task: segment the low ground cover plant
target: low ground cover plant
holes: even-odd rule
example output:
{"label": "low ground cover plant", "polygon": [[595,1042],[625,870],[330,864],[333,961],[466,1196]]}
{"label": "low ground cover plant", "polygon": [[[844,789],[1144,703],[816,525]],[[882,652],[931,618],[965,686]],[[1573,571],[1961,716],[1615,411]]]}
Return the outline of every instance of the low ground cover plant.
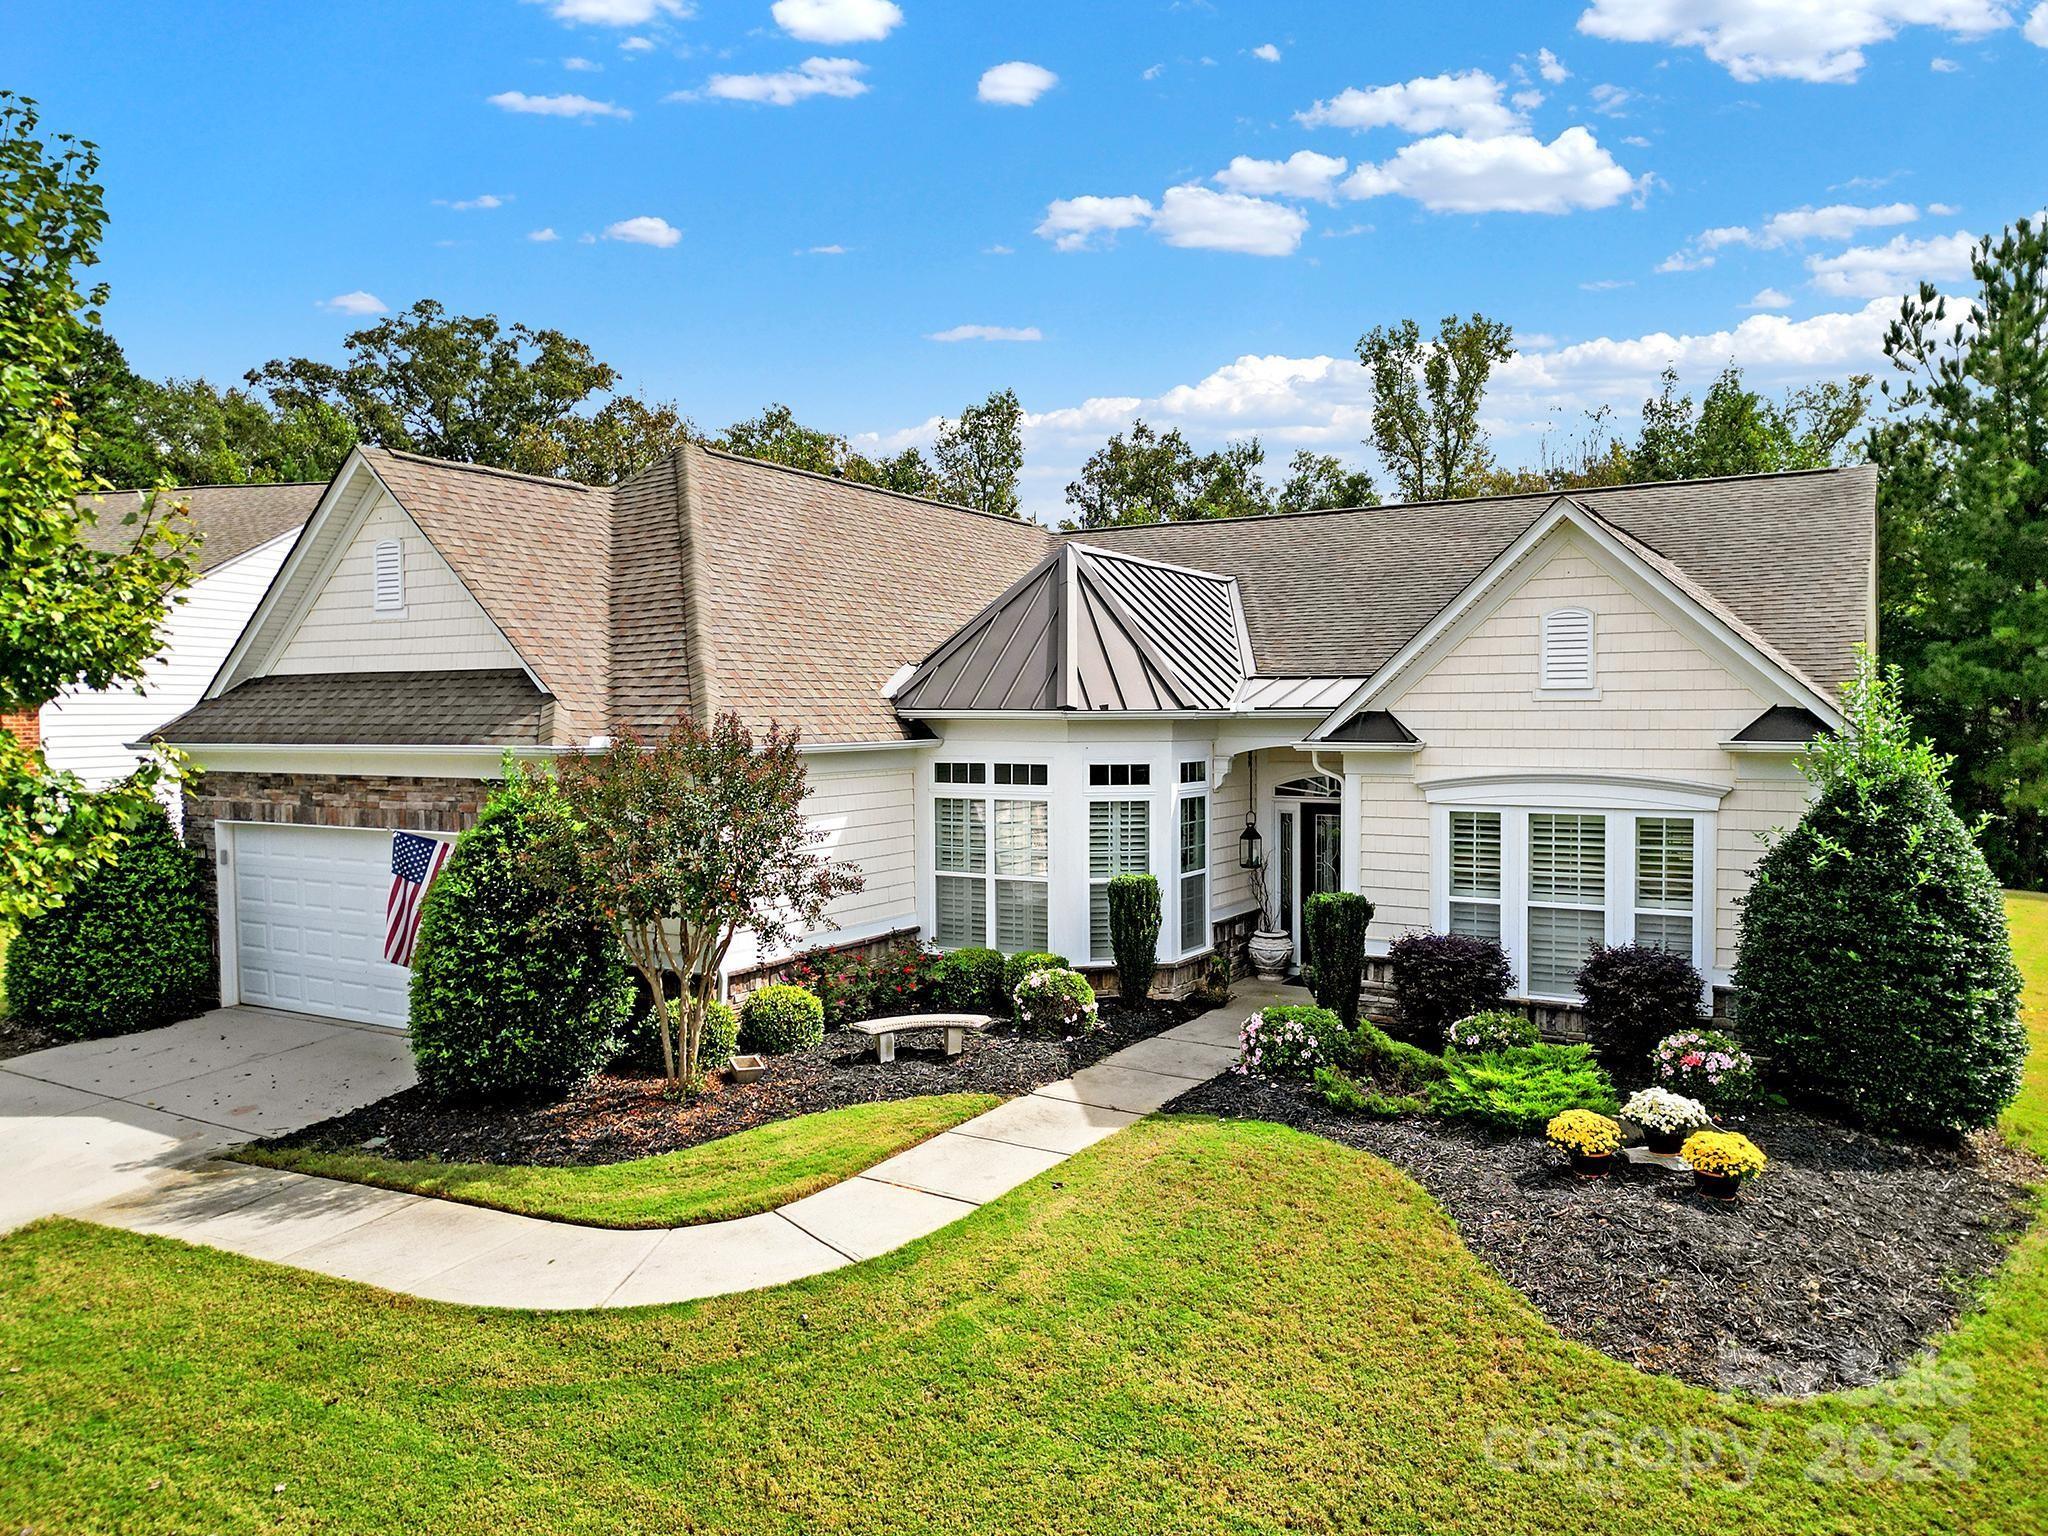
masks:
{"label": "low ground cover plant", "polygon": [[181,844],[165,813],[158,810],[144,814],[118,851],[117,861],[98,867],[69,892],[61,905],[24,920],[4,949],[7,1011],[22,1024],[66,1038],[91,1038],[153,1028],[188,1018],[212,1005],[217,994],[199,855]]}
{"label": "low ground cover plant", "polygon": [[1098,1004],[1093,990],[1085,978],[1071,969],[1043,967],[1027,972],[1017,984],[1012,1000],[1018,1027],[1036,1032],[1068,1034],[1098,1026]]}
{"label": "low ground cover plant", "polygon": [[1704,981],[1688,957],[1652,945],[1627,944],[1593,949],[1577,974],[1577,986],[1584,1000],[1583,1014],[1588,1032],[1611,1061],[1637,1071],[1658,1038],[1700,1022]]}
{"label": "low ground cover plant", "polygon": [[818,997],[802,988],[788,983],[772,983],[747,994],[739,1008],[739,1042],[747,1052],[774,1055],[815,1048],[823,1042],[825,1013]]}
{"label": "low ground cover plant", "polygon": [[1535,1023],[1524,1014],[1509,1009],[1494,1009],[1466,1016],[1452,1022],[1445,1029],[1445,1049],[1477,1054],[1539,1043],[1539,1032]]}
{"label": "low ground cover plant", "polygon": [[1567,1109],[1583,1108],[1611,1116],[1618,1106],[1611,1080],[1598,1064],[1588,1046],[1536,1045],[1477,1055],[1454,1053],[1443,1058],[1444,1076],[1429,1085],[1428,1096],[1434,1112],[1501,1132],[1533,1132]]}
{"label": "low ground cover plant", "polygon": [[1732,1034],[1718,1029],[1700,1028],[1680,1031],[1659,1041],[1650,1054],[1651,1075],[1658,1085],[1715,1108],[1739,1108],[1754,1101],[1757,1095],[1758,1081],[1755,1060]]}
{"label": "low ground cover plant", "polygon": [[1404,1032],[1424,1041],[1442,1041],[1446,1027],[1454,1020],[1499,1008],[1507,998],[1514,982],[1505,952],[1497,940],[1457,934],[1427,932],[1402,935],[1390,944],[1389,955]]}

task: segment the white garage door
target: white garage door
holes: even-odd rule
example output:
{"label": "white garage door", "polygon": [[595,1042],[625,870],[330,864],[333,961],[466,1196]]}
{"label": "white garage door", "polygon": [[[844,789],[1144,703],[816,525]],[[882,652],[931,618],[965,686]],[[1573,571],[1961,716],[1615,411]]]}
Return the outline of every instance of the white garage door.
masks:
{"label": "white garage door", "polygon": [[387,831],[242,823],[231,828],[237,976],[241,1002],[403,1028],[407,1021],[409,970],[386,962],[382,954],[390,873],[391,834]]}

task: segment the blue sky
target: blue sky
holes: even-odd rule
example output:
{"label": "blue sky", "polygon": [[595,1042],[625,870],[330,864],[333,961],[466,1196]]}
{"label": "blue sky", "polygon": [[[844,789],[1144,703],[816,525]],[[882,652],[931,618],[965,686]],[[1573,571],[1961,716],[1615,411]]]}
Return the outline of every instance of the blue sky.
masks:
{"label": "blue sky", "polygon": [[933,417],[1009,384],[1029,411],[1026,504],[1049,515],[1087,450],[1138,413],[1203,443],[1257,431],[1275,467],[1301,445],[1364,462],[1366,393],[1350,348],[1370,325],[1476,309],[1514,325],[1522,352],[1501,374],[1487,410],[1504,458],[1531,456],[1545,427],[1605,401],[1629,418],[1667,358],[1702,383],[1730,356],[1772,387],[1880,367],[1879,341],[1898,294],[1922,276],[1955,286],[1969,237],[2041,205],[2039,100],[2048,76],[2048,6],[1990,0],[1841,0],[1807,15],[1749,0],[1580,0],[1566,4],[936,3],[924,0],[480,0],[427,4],[9,4],[3,83],[42,101],[46,125],[99,141],[113,219],[105,248],[111,327],[143,372],[230,380],[274,355],[332,356],[363,314],[425,297],[582,336],[639,391],[717,427],[774,399],[871,447],[927,440]]}

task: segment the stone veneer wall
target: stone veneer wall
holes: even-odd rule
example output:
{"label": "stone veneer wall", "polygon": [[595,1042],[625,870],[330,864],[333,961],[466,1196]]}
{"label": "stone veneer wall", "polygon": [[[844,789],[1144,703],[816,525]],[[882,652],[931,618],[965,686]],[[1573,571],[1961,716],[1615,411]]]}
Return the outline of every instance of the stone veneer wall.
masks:
{"label": "stone veneer wall", "polygon": [[[1508,1006],[1519,1011],[1536,1023],[1544,1040],[1565,1043],[1584,1043],[1588,1038],[1582,1010],[1575,1005],[1557,1004],[1510,998]],[[1401,1010],[1395,993],[1391,962],[1383,958],[1367,957],[1361,990],[1363,1014],[1384,1026],[1399,1027]],[[1713,994],[1712,1024],[1721,1028],[1730,1028],[1734,994],[1728,989],[1716,987]]]}

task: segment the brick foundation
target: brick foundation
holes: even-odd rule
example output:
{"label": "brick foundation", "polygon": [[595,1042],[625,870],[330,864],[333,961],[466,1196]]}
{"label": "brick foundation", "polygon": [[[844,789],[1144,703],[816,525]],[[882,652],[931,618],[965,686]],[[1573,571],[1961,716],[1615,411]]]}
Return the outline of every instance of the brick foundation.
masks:
{"label": "brick foundation", "polygon": [[41,739],[39,711],[0,712],[0,728],[12,733],[24,747],[32,751],[40,747]]}

